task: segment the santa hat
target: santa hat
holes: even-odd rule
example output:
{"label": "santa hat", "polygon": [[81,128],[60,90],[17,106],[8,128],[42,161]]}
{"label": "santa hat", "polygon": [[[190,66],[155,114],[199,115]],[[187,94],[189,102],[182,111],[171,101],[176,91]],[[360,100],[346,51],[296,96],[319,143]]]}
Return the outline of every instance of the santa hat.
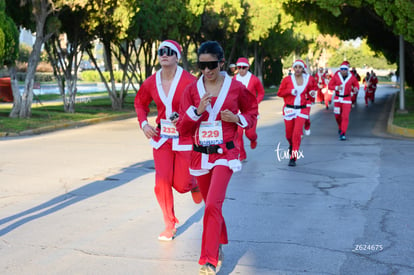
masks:
{"label": "santa hat", "polygon": [[166,47],[167,47],[173,50],[177,54],[177,58],[180,59],[181,57],[181,47],[178,42],[177,42],[173,40],[164,40],[160,45],[158,49],[160,49]]}
{"label": "santa hat", "polygon": [[293,63],[292,68],[293,68],[297,65],[302,66],[303,69],[306,69],[307,67],[303,60],[299,60],[299,59],[297,60]]}
{"label": "santa hat", "polygon": [[343,61],[340,67],[340,69],[345,69],[349,70],[350,67],[350,63],[348,61],[344,61],[344,63]]}
{"label": "santa hat", "polygon": [[237,63],[236,61],[237,66],[245,66],[249,67],[250,66],[249,63],[248,59],[244,57],[240,57],[237,61]]}

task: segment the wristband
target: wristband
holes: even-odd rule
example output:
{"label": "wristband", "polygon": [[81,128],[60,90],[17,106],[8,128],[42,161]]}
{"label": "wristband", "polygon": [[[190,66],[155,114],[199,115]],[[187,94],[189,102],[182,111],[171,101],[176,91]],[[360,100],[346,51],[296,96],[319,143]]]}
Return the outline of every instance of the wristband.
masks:
{"label": "wristband", "polygon": [[196,116],[200,116],[197,112],[197,107],[196,109],[195,107],[194,112]]}

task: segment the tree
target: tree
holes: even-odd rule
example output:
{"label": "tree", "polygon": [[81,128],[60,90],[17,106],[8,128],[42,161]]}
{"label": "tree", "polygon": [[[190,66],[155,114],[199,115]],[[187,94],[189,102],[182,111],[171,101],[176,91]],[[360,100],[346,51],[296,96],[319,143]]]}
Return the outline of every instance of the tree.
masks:
{"label": "tree", "polygon": [[[97,69],[100,75],[102,80],[107,88],[108,93],[112,103],[113,110],[118,110],[122,109],[124,98],[127,92],[124,85],[119,92],[116,89],[114,73],[114,65],[112,60],[114,49],[119,50],[122,45],[128,36],[128,31],[132,23],[132,20],[138,10],[137,1],[131,0],[117,1],[119,0],[91,0],[86,4],[87,18],[83,25],[83,26],[90,36],[96,36],[102,44],[104,49],[104,55],[105,69],[109,72],[110,78],[110,86],[104,77],[90,48],[87,49],[87,53]],[[124,75],[128,73],[128,66],[122,66],[121,68],[123,71]]]}
{"label": "tree", "polygon": [[[339,0],[335,1],[325,0],[306,1],[302,0],[287,0],[285,7],[286,11],[294,16],[296,20],[312,21],[318,24],[319,30],[323,33],[336,35],[343,40],[354,39],[358,37],[365,38],[369,46],[376,52],[382,52],[387,59],[392,63],[399,61],[399,35],[404,35],[406,52],[405,59],[405,71],[414,71],[414,1],[361,0],[349,1]],[[410,86],[414,86],[414,75],[406,75],[406,81]]]}
{"label": "tree", "polygon": [[84,22],[85,18],[85,10],[81,6],[75,7],[64,6],[59,13],[58,17],[51,18],[55,23],[49,22],[49,28],[53,27],[53,34],[49,40],[45,42],[45,47],[52,65],[55,77],[56,77],[65,112],[75,113],[75,107],[77,88],[77,75],[83,52],[92,39],[87,34],[81,26]]}
{"label": "tree", "polygon": [[[54,28],[47,28],[47,20],[56,15],[61,8],[67,4],[72,6],[83,5],[86,0],[75,0],[71,1],[65,0],[7,0],[7,12],[13,19],[16,24],[31,30],[36,34],[32,52],[30,53],[25,81],[23,94],[20,98],[20,94],[15,98],[11,116],[17,116],[21,118],[29,118],[31,115],[31,107],[33,99],[33,87],[36,70],[40,57],[42,46],[53,34]],[[52,19],[50,22],[54,22]]]}
{"label": "tree", "polygon": [[[5,4],[6,4],[4,0],[0,0],[0,65],[6,65],[9,71],[10,76],[11,80],[11,84],[14,98],[20,99],[20,94],[16,76],[15,61],[17,60],[19,52],[19,34],[16,26],[12,19],[6,14],[5,9]],[[10,116],[13,117],[11,112]]]}

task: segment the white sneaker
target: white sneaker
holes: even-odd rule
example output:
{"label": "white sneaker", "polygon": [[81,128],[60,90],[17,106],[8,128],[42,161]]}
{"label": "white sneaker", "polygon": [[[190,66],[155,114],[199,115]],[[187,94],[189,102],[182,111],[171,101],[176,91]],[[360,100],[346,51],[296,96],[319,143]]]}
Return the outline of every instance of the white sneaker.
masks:
{"label": "white sneaker", "polygon": [[311,134],[311,130],[310,129],[308,130],[305,129],[304,132],[306,136],[309,136]]}

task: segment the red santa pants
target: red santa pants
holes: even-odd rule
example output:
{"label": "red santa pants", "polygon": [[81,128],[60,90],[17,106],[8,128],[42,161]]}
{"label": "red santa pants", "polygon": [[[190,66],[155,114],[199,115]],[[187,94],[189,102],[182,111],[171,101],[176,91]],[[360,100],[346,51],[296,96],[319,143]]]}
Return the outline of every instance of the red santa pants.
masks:
{"label": "red santa pants", "polygon": [[365,94],[365,104],[368,105],[368,100],[371,100],[369,101],[374,102],[375,94],[373,91],[366,91]]}
{"label": "red santa pants", "polygon": [[[290,120],[284,120],[285,124],[286,138],[289,143],[290,146],[292,146],[292,152],[298,152],[300,147],[301,140],[303,132],[303,128],[306,119],[299,116],[295,118]],[[296,159],[297,154],[292,154],[291,158]]]}
{"label": "red santa pants", "polygon": [[155,187],[154,189],[157,200],[161,208],[163,215],[166,229],[173,229],[178,220],[175,216],[174,209],[173,188],[180,193],[184,193],[189,191],[196,186],[195,178],[189,174],[189,167],[191,160],[191,151],[172,151],[172,143],[170,139],[158,149],[153,149],[153,153],[155,166]]}
{"label": "red santa pants", "polygon": [[331,94],[327,91],[324,95],[324,99],[326,108],[329,108],[329,103],[331,102],[332,98],[332,94]]}
{"label": "red santa pants", "polygon": [[347,130],[349,122],[349,115],[351,111],[351,105],[352,104],[348,103],[335,102],[334,105],[334,111],[335,117],[338,127],[340,134],[345,134]]}
{"label": "red santa pants", "polygon": [[352,100],[352,104],[356,104],[357,103],[357,99],[358,93],[357,91],[356,94],[355,92],[351,99]]}
{"label": "red santa pants", "polygon": [[219,165],[212,168],[208,174],[197,177],[197,182],[205,202],[205,209],[203,221],[203,229],[201,251],[199,262],[200,265],[204,265],[208,262],[216,266],[217,266],[219,254],[219,245],[228,243],[227,231],[226,226],[222,212],[222,206],[225,198],[227,187],[233,172],[230,168],[226,166]]}
{"label": "red santa pants", "polygon": [[244,144],[243,135],[245,132],[246,137],[252,142],[256,141],[258,137],[257,134],[256,130],[257,124],[257,120],[255,120],[254,123],[254,125],[250,128],[246,130],[244,128],[240,127],[238,127],[236,142],[240,152],[240,160],[243,160],[247,158],[246,152],[244,148]]}
{"label": "red santa pants", "polygon": [[322,93],[322,89],[318,89],[317,92],[316,100],[315,101],[316,103],[320,103],[324,101],[324,94]]}

